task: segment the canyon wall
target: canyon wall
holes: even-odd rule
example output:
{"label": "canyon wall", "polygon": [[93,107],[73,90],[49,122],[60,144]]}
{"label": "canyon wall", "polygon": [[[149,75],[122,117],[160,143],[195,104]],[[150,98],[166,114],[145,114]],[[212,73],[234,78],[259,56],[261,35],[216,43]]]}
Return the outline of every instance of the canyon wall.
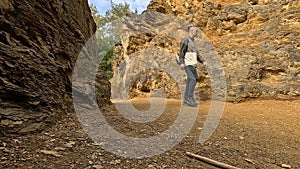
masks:
{"label": "canyon wall", "polygon": [[[217,79],[219,74],[223,77],[222,82],[226,82],[226,101],[239,102],[251,98],[274,99],[296,99],[300,94],[300,44],[298,39],[300,34],[300,2],[295,0],[282,0],[278,1],[260,0],[163,0],[151,0],[147,10],[137,19],[131,18],[123,22],[124,28],[121,45],[117,46],[117,53],[114,65],[116,75],[123,73],[118,80],[123,87],[115,89],[124,91],[125,86],[130,86],[121,97],[131,97],[142,96],[158,88],[166,92],[167,97],[174,98],[180,97],[179,85],[184,85],[184,81],[177,83],[171,80],[173,75],[160,72],[151,66],[147,68],[143,65],[139,65],[137,58],[144,63],[154,61],[158,67],[163,69],[167,68],[170,62],[174,63],[181,37],[187,34],[186,29],[188,25],[197,25],[203,33],[197,38],[200,53],[208,62],[208,67],[199,66],[200,79],[195,94],[202,99],[210,98],[213,92],[223,91],[225,86],[212,88],[212,75]],[[218,54],[218,60],[211,59],[213,49]],[[139,74],[133,67],[143,67]],[[159,56],[165,60],[157,62]],[[176,72],[181,73],[178,67]],[[216,64],[219,59],[221,64]],[[152,52],[146,52],[149,48]],[[157,52],[164,51],[164,53]]]}
{"label": "canyon wall", "polygon": [[[78,55],[82,47],[89,38],[95,33],[96,27],[89,8],[87,0],[64,1],[60,0],[1,0],[0,3],[0,103],[0,128],[1,134],[10,133],[26,133],[40,131],[55,123],[58,119],[63,118],[65,114],[74,112],[73,108],[71,90],[72,92],[72,72]],[[104,88],[99,91],[110,91],[108,80],[104,78],[99,78],[98,85]],[[102,96],[104,102],[108,102],[110,95]],[[99,76],[106,77],[100,73]]]}

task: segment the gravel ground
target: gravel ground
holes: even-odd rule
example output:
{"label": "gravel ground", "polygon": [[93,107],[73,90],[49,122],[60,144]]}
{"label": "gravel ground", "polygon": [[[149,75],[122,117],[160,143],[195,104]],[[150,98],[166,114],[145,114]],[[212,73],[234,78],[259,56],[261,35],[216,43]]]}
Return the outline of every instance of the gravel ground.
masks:
{"label": "gravel ground", "polygon": [[[218,127],[210,138],[203,144],[198,143],[199,136],[210,108],[211,102],[207,101],[200,102],[199,111],[196,121],[189,133],[179,144],[161,154],[150,157],[140,159],[123,157],[106,151],[92,141],[84,131],[75,113],[70,113],[62,120],[57,122],[57,124],[42,133],[19,136],[6,136],[0,138],[1,168],[41,168],[45,169],[49,168],[68,169],[74,168],[79,169],[121,169],[125,168],[132,169],[177,169],[187,169],[194,168],[213,169],[217,167],[187,156],[185,152],[191,152],[200,155],[240,168],[260,169],[293,168],[300,168],[300,100],[287,101],[271,100],[253,100],[237,104],[231,103],[226,103],[223,115]],[[113,105],[104,107],[102,109],[103,114],[110,125],[116,130],[129,137],[145,138],[154,136],[167,130],[174,122],[177,117],[181,104],[180,100],[168,100],[164,113],[157,120],[145,124],[132,122],[122,117],[116,110]],[[148,109],[150,105],[147,99],[135,99],[131,101],[137,110],[143,110]]]}

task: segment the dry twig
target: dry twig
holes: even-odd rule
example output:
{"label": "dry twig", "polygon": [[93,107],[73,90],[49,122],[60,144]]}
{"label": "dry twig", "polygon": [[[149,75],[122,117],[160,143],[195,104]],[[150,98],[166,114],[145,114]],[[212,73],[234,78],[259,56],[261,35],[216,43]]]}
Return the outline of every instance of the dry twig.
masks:
{"label": "dry twig", "polygon": [[188,152],[186,152],[186,155],[192,157],[196,158],[197,159],[207,163],[210,164],[226,169],[241,169],[224,163],[213,160],[206,157],[205,157],[198,155]]}

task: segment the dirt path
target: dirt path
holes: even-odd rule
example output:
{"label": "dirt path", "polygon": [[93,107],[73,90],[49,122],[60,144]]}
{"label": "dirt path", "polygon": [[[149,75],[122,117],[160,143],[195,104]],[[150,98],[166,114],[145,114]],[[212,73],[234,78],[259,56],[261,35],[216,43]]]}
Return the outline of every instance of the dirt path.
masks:
{"label": "dirt path", "polygon": [[[74,168],[79,169],[98,168],[108,169],[112,168],[117,169],[163,168],[172,169],[193,168],[214,169],[215,167],[188,157],[184,153],[188,151],[214,159],[237,167],[253,169],[255,168],[280,169],[282,164],[290,165],[293,168],[300,168],[300,100],[290,101],[258,100],[254,100],[238,104],[226,103],[223,116],[219,125],[210,139],[203,145],[198,143],[198,139],[210,107],[211,101],[201,102],[196,122],[187,137],[172,149],[160,155],[141,159],[130,159],[118,156],[103,150],[92,141],[82,129],[75,113],[68,114],[64,119],[48,130],[43,133],[39,134],[14,137],[4,137],[0,138],[0,168]],[[156,121],[145,124],[135,123],[125,119],[112,108],[108,106],[102,109],[104,115],[113,128],[130,137],[150,137],[163,132],[169,128],[177,117],[181,102],[178,100],[168,100],[165,112]],[[136,99],[131,102],[137,110],[146,110],[150,105],[148,101],[144,99]]]}

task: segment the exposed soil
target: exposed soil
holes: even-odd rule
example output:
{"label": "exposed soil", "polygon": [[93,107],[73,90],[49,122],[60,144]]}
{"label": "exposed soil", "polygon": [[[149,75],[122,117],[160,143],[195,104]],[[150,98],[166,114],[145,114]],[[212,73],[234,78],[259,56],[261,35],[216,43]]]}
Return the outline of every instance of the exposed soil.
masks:
{"label": "exposed soil", "polygon": [[[115,155],[102,149],[100,146],[95,145],[83,130],[77,118],[76,113],[69,113],[62,121],[58,121],[56,125],[42,133],[23,136],[8,136],[0,138],[0,153],[1,155],[0,168],[69,168],[83,169],[93,168],[97,169],[102,168],[121,168],[119,169],[128,168],[133,169],[156,168],[177,169],[194,168],[213,169],[218,167],[216,167],[186,156],[185,152],[190,152],[241,168],[265,168],[270,169],[282,168],[289,165],[293,168],[300,168],[300,100],[289,101],[267,100],[254,100],[236,104],[232,103],[226,103],[224,114],[218,127],[211,138],[202,145],[198,143],[198,139],[211,103],[210,101],[201,102],[197,121],[189,134],[182,142],[163,154],[147,158],[139,159],[131,159]],[[107,121],[117,130],[129,136],[140,137],[149,137],[165,130],[173,123],[177,116],[181,103],[179,100],[168,100],[166,109],[163,115],[154,122],[147,124],[141,124],[131,123],[118,115],[114,108],[108,106],[104,108]],[[149,108],[149,102],[144,99],[136,99],[132,101],[136,109],[140,110]]]}

